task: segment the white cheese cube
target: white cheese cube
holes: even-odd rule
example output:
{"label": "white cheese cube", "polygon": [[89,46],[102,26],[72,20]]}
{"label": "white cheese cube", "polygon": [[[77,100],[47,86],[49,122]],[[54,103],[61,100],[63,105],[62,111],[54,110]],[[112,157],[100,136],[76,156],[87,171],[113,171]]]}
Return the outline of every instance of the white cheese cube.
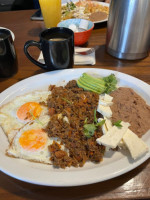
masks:
{"label": "white cheese cube", "polygon": [[107,94],[105,94],[104,97],[104,101],[112,102],[113,98],[113,97]]}
{"label": "white cheese cube", "polygon": [[96,139],[97,143],[113,149],[117,147],[117,146],[123,137],[125,133],[130,125],[130,124],[125,122],[121,122],[122,127],[120,128],[116,127],[118,126],[114,126],[107,132],[108,133],[104,135],[99,138]]}
{"label": "white cheese cube", "polygon": [[99,96],[99,105],[108,106],[110,106],[114,103],[112,101],[113,97],[109,96],[111,95],[105,94],[103,96],[103,94]]}
{"label": "white cheese cube", "polygon": [[140,157],[145,154],[145,153],[149,151],[149,148],[148,147],[141,138],[140,138],[134,133],[130,130],[128,129],[126,133],[124,134],[123,139],[123,140],[125,144],[129,150],[131,155],[134,160]]}
{"label": "white cheese cube", "polygon": [[97,111],[103,115],[104,117],[111,118],[112,116],[112,112],[109,106],[98,105]]}
{"label": "white cheese cube", "polygon": [[114,103],[112,102],[108,102],[103,100],[99,100],[99,105],[108,106],[110,106]]}

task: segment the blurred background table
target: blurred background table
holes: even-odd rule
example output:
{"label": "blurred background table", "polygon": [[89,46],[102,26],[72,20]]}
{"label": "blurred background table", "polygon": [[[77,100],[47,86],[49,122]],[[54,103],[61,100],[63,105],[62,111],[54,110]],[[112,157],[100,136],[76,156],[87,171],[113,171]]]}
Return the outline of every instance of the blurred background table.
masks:
{"label": "blurred background table", "polygon": [[[150,199],[150,159],[135,169],[125,174],[111,180],[85,186],[71,187],[66,188],[64,187],[59,188],[55,187],[47,187],[29,184],[14,179],[0,172],[0,199],[14,200],[29,199],[50,199],[54,200],[83,199],[96,200],[103,199],[116,199],[114,200],[123,199]],[[24,79],[32,76],[38,74],[46,72],[30,62],[26,57],[23,50],[24,44],[27,40],[39,40],[39,33],[45,28],[43,21],[31,21],[30,19],[31,15],[36,11],[34,10],[26,10],[24,11],[20,11],[0,12],[0,26],[5,27],[10,29],[14,32],[15,36],[15,46],[17,54],[18,60],[18,73],[12,77],[7,79],[3,78],[0,78],[0,92],[1,92],[12,85]],[[106,23],[96,25],[88,42],[85,46],[91,47],[97,45],[101,46],[96,52],[96,65],[91,67],[115,70],[121,72],[129,74],[142,80],[149,84],[150,84],[150,56],[142,60],[134,61],[125,61],[114,58],[107,54],[105,50],[105,43],[107,27]],[[37,59],[40,53],[38,49],[33,47],[31,50],[32,55]],[[72,66],[75,68],[85,68],[91,66]]]}

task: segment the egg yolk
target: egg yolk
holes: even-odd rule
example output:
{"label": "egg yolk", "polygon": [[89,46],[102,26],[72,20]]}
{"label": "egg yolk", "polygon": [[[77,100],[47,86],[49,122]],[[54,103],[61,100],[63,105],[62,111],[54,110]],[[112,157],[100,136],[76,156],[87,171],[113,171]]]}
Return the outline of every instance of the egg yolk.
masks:
{"label": "egg yolk", "polygon": [[19,139],[19,142],[23,149],[31,151],[35,151],[39,149],[44,147],[47,141],[47,134],[41,129],[36,129],[38,130],[32,129],[30,130],[26,130],[28,131],[23,132]]}
{"label": "egg yolk", "polygon": [[24,104],[18,109],[17,114],[18,118],[21,120],[33,120],[38,117],[40,116],[42,109],[39,103],[33,102],[29,102]]}

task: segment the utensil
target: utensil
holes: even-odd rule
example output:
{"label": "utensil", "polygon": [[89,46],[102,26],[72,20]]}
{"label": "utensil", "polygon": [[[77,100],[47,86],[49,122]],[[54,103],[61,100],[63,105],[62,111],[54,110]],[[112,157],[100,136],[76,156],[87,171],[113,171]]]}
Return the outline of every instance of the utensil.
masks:
{"label": "utensil", "polygon": [[[60,27],[56,27],[48,29],[47,29],[40,33],[40,40],[39,42],[31,40],[26,42],[24,46],[24,51],[28,59],[36,65],[44,69],[49,70],[54,70],[72,68],[74,62],[73,58],[74,52],[74,35],[73,31],[67,28]],[[28,49],[31,46],[35,46],[39,48],[42,52],[44,59],[44,64],[39,62],[36,60],[29,54]]]}
{"label": "utensil", "polygon": [[85,51],[82,51],[80,50],[81,51],[75,50],[75,54],[88,55],[96,51],[99,47],[100,46],[96,46],[94,47],[89,49]]}
{"label": "utensil", "polygon": [[18,68],[17,58],[15,49],[11,32],[7,29],[4,28],[0,29],[0,77],[7,78],[5,77],[10,77],[17,72]]}
{"label": "utensil", "polygon": [[110,6],[109,16],[108,20],[107,29],[106,48],[108,53],[113,56],[122,59],[128,59],[130,60],[141,59],[147,56],[148,56],[148,52],[150,47],[150,25],[149,21],[150,17],[150,1],[148,0],[112,0]]}

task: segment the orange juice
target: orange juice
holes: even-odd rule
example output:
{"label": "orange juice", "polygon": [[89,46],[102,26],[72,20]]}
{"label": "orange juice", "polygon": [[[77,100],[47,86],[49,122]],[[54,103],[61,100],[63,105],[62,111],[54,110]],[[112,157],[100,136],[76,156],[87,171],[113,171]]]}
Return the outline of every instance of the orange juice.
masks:
{"label": "orange juice", "polygon": [[61,0],[39,0],[40,5],[46,28],[56,27],[59,22],[60,22],[61,18]]}

